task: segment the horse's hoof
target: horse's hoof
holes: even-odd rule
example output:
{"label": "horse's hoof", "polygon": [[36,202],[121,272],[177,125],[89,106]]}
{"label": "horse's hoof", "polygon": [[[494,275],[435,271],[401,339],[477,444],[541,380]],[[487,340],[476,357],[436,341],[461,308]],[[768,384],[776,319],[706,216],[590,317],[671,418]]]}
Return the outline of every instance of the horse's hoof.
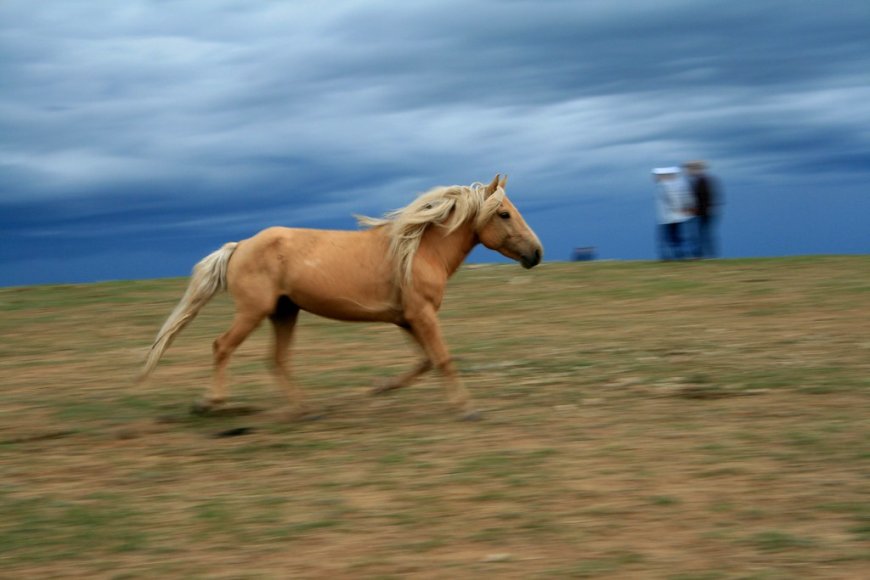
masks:
{"label": "horse's hoof", "polygon": [[482,414],[480,410],[471,410],[464,413],[460,416],[460,421],[472,422],[476,422],[482,420]]}
{"label": "horse's hoof", "polygon": [[370,395],[375,396],[381,395],[386,393],[396,388],[390,380],[387,379],[375,380],[373,385],[369,392]]}

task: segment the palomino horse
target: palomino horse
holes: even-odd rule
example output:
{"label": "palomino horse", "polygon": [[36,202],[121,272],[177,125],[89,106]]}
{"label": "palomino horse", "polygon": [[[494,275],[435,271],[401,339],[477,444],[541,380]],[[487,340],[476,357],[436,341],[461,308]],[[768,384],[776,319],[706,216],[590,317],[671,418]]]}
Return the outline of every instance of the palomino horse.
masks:
{"label": "palomino horse", "polygon": [[343,321],[376,321],[394,323],[409,333],[424,352],[424,359],[408,372],[376,386],[372,392],[381,393],[406,386],[433,367],[443,373],[450,401],[466,419],[475,419],[478,415],[444,344],[437,316],[448,279],[478,243],[520,262],[527,269],[542,261],[542,244],[504,193],[506,180],[497,175],[489,185],[438,187],[422,195],[406,207],[387,214],[383,219],[357,218],[367,229],[356,231],[335,231],[271,227],[242,242],[230,242],[196,264],[187,291],[164,324],[151,347],[139,379],[146,378],[175,337],[219,290],[230,290],[236,309],[231,328],[214,341],[214,380],[205,398],[194,406],[194,412],[206,413],[226,403],[226,368],[232,353],[267,316],[274,327],[274,364],[276,377],[286,390],[292,415],[305,415],[301,392],[291,380],[288,367],[289,347],[300,310]]}

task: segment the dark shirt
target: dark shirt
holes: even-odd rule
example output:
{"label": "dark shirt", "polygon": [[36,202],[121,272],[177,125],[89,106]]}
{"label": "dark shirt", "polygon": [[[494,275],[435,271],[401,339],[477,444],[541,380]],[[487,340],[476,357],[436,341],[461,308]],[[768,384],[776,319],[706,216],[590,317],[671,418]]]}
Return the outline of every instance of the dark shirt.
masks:
{"label": "dark shirt", "polygon": [[704,174],[700,174],[693,178],[691,184],[692,193],[694,198],[696,215],[700,217],[709,217],[715,212],[715,206],[720,203],[717,197],[716,184],[712,178]]}

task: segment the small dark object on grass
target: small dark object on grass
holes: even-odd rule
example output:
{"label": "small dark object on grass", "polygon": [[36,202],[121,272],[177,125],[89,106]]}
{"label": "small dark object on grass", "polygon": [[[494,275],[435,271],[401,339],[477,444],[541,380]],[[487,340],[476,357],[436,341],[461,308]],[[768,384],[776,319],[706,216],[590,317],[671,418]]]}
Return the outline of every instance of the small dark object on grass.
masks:
{"label": "small dark object on grass", "polygon": [[244,435],[252,432],[254,429],[250,427],[238,427],[218,432],[213,436],[217,438],[226,437],[234,437]]}
{"label": "small dark object on grass", "polygon": [[64,431],[56,431],[26,435],[22,435],[0,441],[0,444],[14,444],[34,442],[48,440],[57,439],[77,434],[76,431],[68,430]]}
{"label": "small dark object on grass", "polygon": [[461,421],[472,422],[479,422],[482,418],[482,413],[478,410],[473,410],[469,412],[464,414],[460,418]]}

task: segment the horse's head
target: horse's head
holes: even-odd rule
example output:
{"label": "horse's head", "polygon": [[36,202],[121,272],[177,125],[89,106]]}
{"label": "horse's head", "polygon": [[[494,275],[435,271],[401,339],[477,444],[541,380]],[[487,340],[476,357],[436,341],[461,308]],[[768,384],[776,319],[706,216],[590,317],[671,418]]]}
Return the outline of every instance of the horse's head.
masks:
{"label": "horse's head", "polygon": [[487,212],[481,216],[485,220],[477,224],[477,234],[480,241],[483,245],[521,263],[523,267],[529,269],[540,263],[543,255],[543,247],[537,236],[526,223],[520,213],[503,192],[508,178],[500,179],[500,175],[496,175],[492,182],[485,188],[484,193],[486,200],[485,205],[497,205],[493,213]]}

